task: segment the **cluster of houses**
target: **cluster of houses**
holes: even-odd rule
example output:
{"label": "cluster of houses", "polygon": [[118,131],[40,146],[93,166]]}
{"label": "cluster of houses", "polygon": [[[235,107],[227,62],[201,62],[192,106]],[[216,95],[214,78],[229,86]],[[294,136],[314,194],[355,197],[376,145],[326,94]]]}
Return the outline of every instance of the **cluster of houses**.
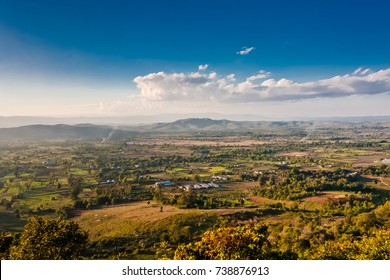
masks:
{"label": "cluster of houses", "polygon": [[355,171],[356,172],[350,172],[345,176],[350,177],[356,177],[360,175],[359,173]]}
{"label": "cluster of houses", "polygon": [[100,184],[112,184],[116,183],[116,180],[112,179],[108,179],[108,180],[100,182]]}
{"label": "cluster of houses", "polygon": [[49,166],[54,166],[58,164],[54,161],[48,160],[49,161],[44,161],[43,160],[42,165]]}
{"label": "cluster of houses", "polygon": [[161,182],[157,182],[156,181],[155,186],[172,186],[173,184],[173,182],[171,181],[159,181]]}
{"label": "cluster of houses", "polygon": [[211,177],[215,180],[220,180],[224,181],[228,180],[228,177],[222,176],[213,176]]}
{"label": "cluster of houses", "polygon": [[386,159],[384,159],[380,162],[383,164],[389,164],[390,163],[390,159],[385,158]]}
{"label": "cluster of houses", "polygon": [[193,190],[209,189],[214,188],[223,188],[223,186],[221,185],[216,184],[216,183],[211,182],[209,183],[204,183],[194,184],[190,184],[178,187],[186,191]]}
{"label": "cluster of houses", "polygon": [[[214,182],[211,182],[207,183],[189,184],[181,186],[179,186],[177,187],[186,191],[193,190],[209,189],[216,188],[223,188],[223,186],[215,183]],[[173,182],[171,181],[161,181],[155,183],[155,186],[173,186]]]}

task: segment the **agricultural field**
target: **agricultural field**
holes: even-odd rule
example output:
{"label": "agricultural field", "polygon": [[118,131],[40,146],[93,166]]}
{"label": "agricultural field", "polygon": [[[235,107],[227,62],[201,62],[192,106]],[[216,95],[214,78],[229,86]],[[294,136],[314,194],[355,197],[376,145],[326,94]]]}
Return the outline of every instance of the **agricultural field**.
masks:
{"label": "agricultural field", "polygon": [[207,231],[262,224],[268,228],[268,242],[280,249],[279,258],[333,258],[320,252],[325,248],[374,237],[377,231],[389,232],[390,184],[390,153],[389,130],[377,129],[375,125],[363,127],[357,123],[352,130],[350,126],[320,127],[315,131],[280,129],[265,133],[261,131],[220,133],[213,132],[152,133],[100,141],[102,139],[1,143],[0,148],[0,230],[3,236],[19,234],[30,217],[37,216],[51,218],[61,217],[72,220],[88,233],[88,243],[83,259],[138,259],[185,258],[193,244],[199,244]]}

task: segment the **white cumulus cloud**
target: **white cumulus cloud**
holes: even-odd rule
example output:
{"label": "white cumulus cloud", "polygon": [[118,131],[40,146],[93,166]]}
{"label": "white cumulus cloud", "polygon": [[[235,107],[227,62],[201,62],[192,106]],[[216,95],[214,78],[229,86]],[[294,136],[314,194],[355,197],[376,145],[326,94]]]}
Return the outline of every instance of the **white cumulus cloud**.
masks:
{"label": "white cumulus cloud", "polygon": [[369,68],[366,69],[362,71],[361,70],[361,75],[365,75],[369,73],[370,71],[371,73],[371,69]]}
{"label": "white cumulus cloud", "polygon": [[243,47],[241,51],[236,52],[236,54],[242,55],[246,55],[248,54],[256,48],[254,47]]}
{"label": "white cumulus cloud", "polygon": [[255,75],[247,77],[240,81],[238,81],[233,73],[226,76],[221,75],[215,72],[208,73],[202,72],[180,73],[170,73],[160,72],[136,77],[134,81],[139,89],[141,98],[150,101],[186,101],[190,102],[205,101],[212,101],[225,103],[238,102],[244,103],[249,102],[283,101],[290,100],[300,100],[318,98],[331,98],[344,97],[354,95],[365,95],[390,94],[390,68],[374,72],[369,69],[356,71],[351,75],[335,76],[331,78],[300,83],[285,78],[277,79],[267,79],[271,73],[261,70]]}
{"label": "white cumulus cloud", "polygon": [[209,65],[207,64],[203,65],[199,65],[198,68],[199,71],[203,71],[207,69]]}
{"label": "white cumulus cloud", "polygon": [[236,81],[235,74],[230,74],[226,76],[227,79],[232,81]]}
{"label": "white cumulus cloud", "polygon": [[359,67],[359,68],[355,70],[352,74],[353,75],[357,75],[362,71],[362,67]]}
{"label": "white cumulus cloud", "polygon": [[365,75],[372,72],[370,68],[364,69],[361,67],[359,67],[359,68],[355,70],[352,74],[353,75]]}
{"label": "white cumulus cloud", "polygon": [[247,78],[247,80],[252,81],[262,79],[264,79],[270,76],[271,73],[269,72],[264,71],[266,70],[261,70],[255,75],[251,76]]}

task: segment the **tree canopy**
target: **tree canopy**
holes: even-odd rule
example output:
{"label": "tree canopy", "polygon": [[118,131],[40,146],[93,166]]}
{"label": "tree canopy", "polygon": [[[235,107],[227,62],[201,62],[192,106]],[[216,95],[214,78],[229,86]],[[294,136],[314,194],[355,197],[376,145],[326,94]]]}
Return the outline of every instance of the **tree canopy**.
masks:
{"label": "tree canopy", "polygon": [[72,259],[78,259],[87,242],[88,236],[86,232],[80,229],[79,225],[75,222],[67,219],[59,218],[54,220],[41,217],[33,217],[28,221],[20,238],[18,245],[12,248],[10,255],[11,259],[38,260],[51,259],[49,260]]}
{"label": "tree canopy", "polygon": [[213,231],[206,231],[202,237],[201,241],[185,245],[179,246],[175,253],[175,259],[180,259],[227,260],[273,259],[275,259],[288,257],[272,249],[273,248],[268,240],[268,227],[260,224],[254,225],[256,226],[249,225],[234,227],[225,227],[219,228]]}

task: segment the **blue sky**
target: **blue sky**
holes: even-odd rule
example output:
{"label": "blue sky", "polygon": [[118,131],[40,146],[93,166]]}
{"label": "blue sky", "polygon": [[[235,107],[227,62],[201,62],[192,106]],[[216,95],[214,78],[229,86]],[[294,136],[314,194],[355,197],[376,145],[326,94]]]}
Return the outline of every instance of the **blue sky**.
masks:
{"label": "blue sky", "polygon": [[161,113],[247,113],[269,118],[290,118],[307,116],[380,115],[389,114],[390,93],[390,39],[389,35],[390,2],[385,0],[325,1],[204,1],[200,0],[176,1],[121,1],[117,0],[105,1],[10,1],[0,0],[0,115],[129,115]]}

